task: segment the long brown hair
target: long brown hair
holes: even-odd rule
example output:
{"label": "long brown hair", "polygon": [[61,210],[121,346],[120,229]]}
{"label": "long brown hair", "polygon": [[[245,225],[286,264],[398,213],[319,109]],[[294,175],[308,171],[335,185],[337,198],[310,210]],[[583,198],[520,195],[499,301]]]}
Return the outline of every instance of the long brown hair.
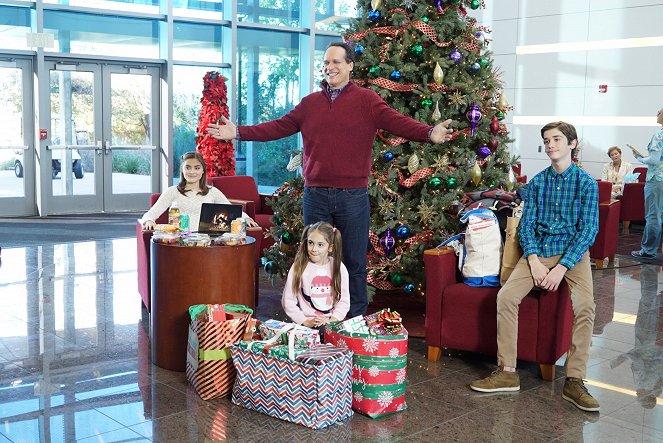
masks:
{"label": "long brown hair", "polygon": [[187,152],[181,156],[180,170],[180,180],[177,186],[178,191],[183,195],[186,195],[186,188],[187,182],[183,170],[185,160],[194,159],[198,161],[202,166],[204,172],[200,179],[198,184],[200,189],[198,193],[200,195],[208,195],[209,189],[207,183],[206,164],[202,154],[196,151]]}
{"label": "long brown hair", "polygon": [[292,289],[295,294],[300,293],[302,275],[306,267],[310,260],[308,254],[307,244],[309,235],[314,232],[319,232],[331,246],[332,272],[332,294],[335,305],[340,299],[341,295],[341,274],[340,270],[342,257],[342,241],[340,231],[327,222],[317,222],[306,226],[303,231],[299,247],[293,265],[294,274],[292,284]]}

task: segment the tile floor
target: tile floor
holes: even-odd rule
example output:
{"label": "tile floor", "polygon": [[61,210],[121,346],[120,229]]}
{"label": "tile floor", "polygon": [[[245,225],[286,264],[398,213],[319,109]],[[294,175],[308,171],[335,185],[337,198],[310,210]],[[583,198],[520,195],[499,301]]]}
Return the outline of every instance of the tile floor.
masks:
{"label": "tile floor", "polygon": [[[521,392],[506,394],[478,394],[468,389],[468,382],[493,370],[493,358],[447,351],[438,363],[427,362],[424,339],[410,338],[408,410],[376,421],[360,415],[318,432],[234,406],[228,399],[201,401],[188,384],[184,374],[161,369],[149,363],[149,335],[136,290],[135,242],[134,238],[33,247],[3,249],[0,280],[0,442],[195,442],[226,441],[286,442],[297,441],[348,441],[579,442],[663,442],[663,309],[660,304],[663,281],[660,263],[642,264],[625,255],[639,243],[639,235],[620,236],[620,252],[615,269],[594,271],[597,316],[586,384],[603,406],[600,414],[584,413],[560,398],[563,378],[550,383],[539,379],[536,365],[521,365]],[[280,287],[272,285],[262,276],[260,318],[276,315]],[[557,377],[563,377],[563,368],[558,366]]]}

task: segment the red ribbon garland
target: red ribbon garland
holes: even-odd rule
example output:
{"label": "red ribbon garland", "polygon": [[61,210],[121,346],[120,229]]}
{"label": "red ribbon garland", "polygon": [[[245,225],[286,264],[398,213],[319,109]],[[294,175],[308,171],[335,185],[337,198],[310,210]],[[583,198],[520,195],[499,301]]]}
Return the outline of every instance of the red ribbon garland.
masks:
{"label": "red ribbon garland", "polygon": [[409,188],[413,186],[420,180],[428,176],[429,175],[433,174],[434,170],[430,168],[426,167],[419,170],[414,173],[408,178],[404,179],[403,175],[400,170],[397,171],[399,176],[399,184],[404,187]]}

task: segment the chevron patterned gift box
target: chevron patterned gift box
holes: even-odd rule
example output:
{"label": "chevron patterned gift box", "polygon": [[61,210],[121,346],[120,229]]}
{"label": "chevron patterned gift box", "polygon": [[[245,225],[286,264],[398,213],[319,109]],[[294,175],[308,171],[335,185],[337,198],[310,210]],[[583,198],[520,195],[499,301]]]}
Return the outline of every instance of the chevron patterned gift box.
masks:
{"label": "chevron patterned gift box", "polygon": [[372,418],[376,418],[407,409],[405,393],[407,374],[407,363],[408,337],[407,332],[403,329],[401,334],[395,335],[378,335],[350,333],[328,326],[325,330],[325,342],[333,345],[350,349],[353,353],[352,387],[353,391],[353,409]]}
{"label": "chevron patterned gift box", "polygon": [[307,364],[253,352],[234,345],[231,348],[233,362],[237,371],[237,375],[232,395],[232,402],[237,405],[314,429],[321,429],[352,416],[352,395],[351,377],[352,369],[352,352],[346,349],[339,351],[337,357],[315,365]]}

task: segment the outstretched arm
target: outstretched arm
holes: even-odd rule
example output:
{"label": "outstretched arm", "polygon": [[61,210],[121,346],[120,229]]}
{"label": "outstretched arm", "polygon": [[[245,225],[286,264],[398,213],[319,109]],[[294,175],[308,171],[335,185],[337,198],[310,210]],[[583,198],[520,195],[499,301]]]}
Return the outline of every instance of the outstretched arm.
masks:
{"label": "outstretched arm", "polygon": [[436,125],[433,129],[430,135],[430,138],[433,143],[442,143],[451,140],[453,131],[450,127],[452,120],[448,119]]}
{"label": "outstretched arm", "polygon": [[223,124],[218,124],[210,123],[206,129],[209,134],[213,137],[220,140],[233,140],[236,136],[236,125],[228,120],[226,117],[221,116],[221,120]]}

